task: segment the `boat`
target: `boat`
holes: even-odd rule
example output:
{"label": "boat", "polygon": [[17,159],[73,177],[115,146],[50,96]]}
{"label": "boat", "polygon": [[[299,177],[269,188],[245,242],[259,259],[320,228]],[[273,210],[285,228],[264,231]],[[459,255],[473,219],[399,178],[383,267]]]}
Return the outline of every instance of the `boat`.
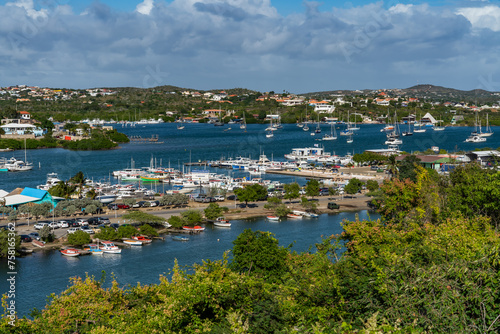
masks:
{"label": "boat", "polygon": [[104,253],[117,254],[121,253],[121,249],[112,242],[110,241],[101,241],[100,244],[100,248]]}
{"label": "boat", "polygon": [[312,218],[319,218],[319,215],[314,213],[306,212],[302,215],[305,217]]}
{"label": "boat", "polygon": [[485,132],[481,132],[478,135],[481,137],[488,137],[492,135],[493,133],[489,124],[488,114],[486,114],[486,127]]}
{"label": "boat", "polygon": [[422,133],[426,132],[426,129],[425,128],[421,128],[419,129],[415,129],[414,128],[413,133]]}
{"label": "boat", "polygon": [[196,225],[198,226],[183,226],[182,229],[189,231],[200,231],[200,232],[205,230],[205,227],[200,226]]}
{"label": "boat", "polygon": [[303,218],[302,215],[295,214],[293,213],[289,213],[288,215],[287,213],[287,218],[294,219],[301,219]]}
{"label": "boat", "polygon": [[26,137],[24,140],[24,147],[25,159],[24,161],[18,160],[13,157],[6,162],[3,168],[7,168],[9,172],[10,171],[27,171],[33,169],[33,164],[28,162],[26,162],[27,158],[26,153]]}
{"label": "boat", "polygon": [[177,125],[177,129],[180,130],[182,130],[186,127],[183,125]]}
{"label": "boat", "polygon": [[484,142],[486,141],[486,138],[478,135],[471,135],[464,141],[467,142],[471,142],[475,143]]}
{"label": "boat", "polygon": [[317,126],[314,132],[317,133],[321,133],[321,131],[319,119],[319,113],[318,115],[318,119]]}
{"label": "boat", "polygon": [[245,114],[243,111],[243,122],[244,123],[240,124],[240,129],[242,129],[246,131],[246,121]]}
{"label": "boat", "polygon": [[86,246],[84,246],[84,250],[89,252],[94,255],[101,255],[105,252],[101,249],[100,249],[99,245],[95,244],[90,244]]}
{"label": "boat", "polygon": [[438,121],[437,126],[434,126],[433,129],[435,131],[443,131],[446,129],[444,128],[446,127],[442,126],[439,125],[441,121]]}
{"label": "boat", "polygon": [[123,243],[134,246],[142,246],[143,243],[140,241],[133,239],[124,238],[123,240],[122,238]]}
{"label": "boat", "polygon": [[352,132],[351,135],[350,134],[346,141],[346,143],[353,143]]}
{"label": "boat", "polygon": [[326,134],[322,137],[322,140],[336,140],[337,138],[337,136],[335,128],[333,122],[331,125],[331,130],[330,135]]}
{"label": "boat", "polygon": [[408,131],[405,131],[401,133],[403,137],[404,136],[409,136],[413,135],[413,132],[411,130],[411,124],[409,120],[408,122]]}
{"label": "boat", "polygon": [[100,201],[103,204],[109,204],[113,202],[117,199],[118,196],[113,194],[106,194],[97,196],[96,197],[95,199]]}
{"label": "boat", "polygon": [[227,220],[222,217],[219,217],[215,220],[214,225],[214,226],[223,227],[231,227],[231,223]]}
{"label": "boat", "polygon": [[266,138],[272,138],[274,135],[272,130],[266,133]]}
{"label": "boat", "polygon": [[280,219],[280,217],[272,215],[268,215],[267,218],[268,221],[279,221]]}
{"label": "boat", "polygon": [[80,255],[81,254],[79,250],[77,249],[72,248],[68,248],[60,251],[62,255],[64,255],[70,257],[75,257]]}
{"label": "boat", "polygon": [[132,239],[139,241],[140,241],[145,244],[151,243],[152,241],[153,240],[143,236],[132,236]]}
{"label": "boat", "polygon": [[37,186],[37,189],[44,190],[48,190],[52,187],[56,185],[62,181],[58,178],[58,174],[53,172],[47,174],[47,179],[46,184]]}
{"label": "boat", "polygon": [[174,236],[173,235],[172,240],[177,241],[189,241],[189,238],[184,236]]}

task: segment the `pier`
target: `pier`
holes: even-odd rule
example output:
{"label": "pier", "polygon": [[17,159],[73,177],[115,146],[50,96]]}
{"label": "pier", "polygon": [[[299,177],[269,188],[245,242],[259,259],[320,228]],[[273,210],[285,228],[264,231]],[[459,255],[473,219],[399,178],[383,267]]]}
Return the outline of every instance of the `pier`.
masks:
{"label": "pier", "polygon": [[159,141],[159,136],[158,134],[154,135],[154,134],[149,138],[144,138],[140,136],[133,136],[129,137],[130,142],[133,143],[157,143],[159,144],[164,143]]}

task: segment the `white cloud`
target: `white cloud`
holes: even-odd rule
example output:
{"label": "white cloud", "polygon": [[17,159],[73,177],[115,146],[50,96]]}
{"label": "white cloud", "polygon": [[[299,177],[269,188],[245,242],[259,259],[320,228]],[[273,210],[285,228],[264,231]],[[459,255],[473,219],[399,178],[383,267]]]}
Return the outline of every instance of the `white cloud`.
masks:
{"label": "white cloud", "polygon": [[38,11],[34,9],[34,4],[33,0],[18,0],[18,1],[6,3],[6,6],[14,6],[19,7],[24,9],[29,17],[33,19],[36,19],[43,18],[47,17],[48,12],[46,9],[42,9]]}
{"label": "white cloud", "polygon": [[489,29],[496,32],[500,31],[500,8],[492,5],[488,5],[483,7],[461,8],[457,10],[457,14],[463,15],[465,17],[469,20],[474,28],[483,29]]}
{"label": "white cloud", "polygon": [[143,2],[137,5],[136,10],[138,12],[145,15],[149,15],[154,6],[154,0],[144,0]]}

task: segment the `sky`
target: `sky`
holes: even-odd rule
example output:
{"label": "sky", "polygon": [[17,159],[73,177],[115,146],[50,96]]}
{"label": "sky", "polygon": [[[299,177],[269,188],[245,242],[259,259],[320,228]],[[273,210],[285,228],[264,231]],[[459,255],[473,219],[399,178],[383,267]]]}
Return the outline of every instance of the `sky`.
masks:
{"label": "sky", "polygon": [[363,89],[406,88],[419,84],[431,84],[466,90],[479,88],[491,91],[500,91],[500,2],[487,0],[387,1],[364,0],[349,2],[327,0],[323,1],[273,0],[155,0],[132,1],[126,0],[28,0],[10,1],[0,0],[0,87],[23,84],[55,88],[136,87],[144,88],[167,85],[199,90],[245,88],[261,91],[300,93],[346,89]]}

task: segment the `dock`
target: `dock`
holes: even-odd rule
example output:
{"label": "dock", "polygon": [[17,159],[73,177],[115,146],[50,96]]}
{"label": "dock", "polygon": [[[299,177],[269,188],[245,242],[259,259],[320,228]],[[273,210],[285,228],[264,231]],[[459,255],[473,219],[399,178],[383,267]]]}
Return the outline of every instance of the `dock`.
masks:
{"label": "dock", "polygon": [[198,162],[189,162],[183,164],[186,166],[207,166],[210,164],[206,161],[200,161]]}
{"label": "dock", "polygon": [[140,136],[133,136],[129,137],[130,142],[133,143],[164,143],[159,141],[159,135],[157,134],[155,135],[153,135],[149,138],[144,138]]}

